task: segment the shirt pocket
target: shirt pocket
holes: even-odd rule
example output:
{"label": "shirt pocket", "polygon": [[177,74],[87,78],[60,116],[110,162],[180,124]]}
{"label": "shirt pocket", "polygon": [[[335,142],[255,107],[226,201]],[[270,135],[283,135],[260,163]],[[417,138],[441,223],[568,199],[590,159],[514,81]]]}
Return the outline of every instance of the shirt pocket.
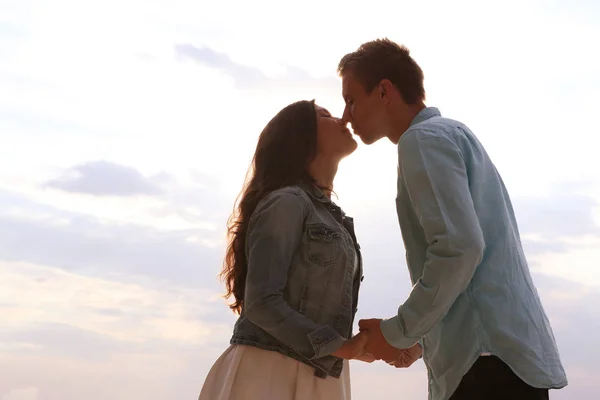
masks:
{"label": "shirt pocket", "polygon": [[328,268],[334,265],[337,259],[340,250],[342,237],[340,231],[330,226],[323,224],[312,224],[307,226],[308,238],[308,255],[310,261],[324,268]]}

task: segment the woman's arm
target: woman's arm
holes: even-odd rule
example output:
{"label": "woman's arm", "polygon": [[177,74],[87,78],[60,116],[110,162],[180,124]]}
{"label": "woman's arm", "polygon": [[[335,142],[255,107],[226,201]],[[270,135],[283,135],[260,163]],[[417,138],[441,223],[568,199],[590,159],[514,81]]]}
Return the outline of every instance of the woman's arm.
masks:
{"label": "woman's arm", "polygon": [[244,313],[246,318],[299,354],[308,359],[315,359],[330,355],[348,357],[356,345],[355,341],[348,341],[330,326],[318,324],[290,307],[282,296],[287,280],[288,272],[292,259],[302,239],[303,227],[306,210],[303,200],[300,196],[292,192],[275,192],[260,202],[250,221],[246,244],[248,272],[247,276],[244,303]]}

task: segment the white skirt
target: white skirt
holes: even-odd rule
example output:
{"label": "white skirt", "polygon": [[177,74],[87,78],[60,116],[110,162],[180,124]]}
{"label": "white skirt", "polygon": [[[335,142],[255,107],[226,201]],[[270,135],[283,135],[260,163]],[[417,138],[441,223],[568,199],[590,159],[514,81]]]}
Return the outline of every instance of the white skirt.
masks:
{"label": "white skirt", "polygon": [[231,345],[219,358],[208,373],[198,400],[351,400],[351,392],[348,360],[344,360],[343,370],[339,379],[329,376],[325,379],[314,377],[314,368],[277,352],[265,350],[253,346],[237,345]]}

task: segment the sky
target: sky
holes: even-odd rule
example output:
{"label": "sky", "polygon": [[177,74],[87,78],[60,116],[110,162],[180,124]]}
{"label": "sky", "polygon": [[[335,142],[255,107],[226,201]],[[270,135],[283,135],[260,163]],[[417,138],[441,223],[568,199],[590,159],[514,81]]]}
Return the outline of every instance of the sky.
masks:
{"label": "sky", "polygon": [[[600,308],[600,162],[596,111],[600,106],[600,52],[593,50],[600,41],[600,6],[594,1],[417,1],[321,2],[309,0],[291,5],[277,1],[107,0],[100,2],[73,0],[0,0],[0,381],[0,400],[195,399],[213,362],[227,347],[235,318],[222,298],[223,288],[217,277],[224,254],[226,221],[242,183],[261,129],[277,111],[293,101],[312,98],[338,116],[342,113],[341,82],[335,71],[340,58],[366,41],[385,36],[407,46],[424,71],[428,105],[438,107],[444,115],[465,122],[481,140],[500,171],[512,197],[533,276],[554,331],[570,385],[552,393],[552,399],[593,399],[600,389]],[[384,139],[373,146],[360,145],[354,154],[341,162],[335,185],[338,204],[354,218],[366,268],[357,318],[391,317],[411,289],[395,212],[396,147]],[[392,398],[407,400],[427,398],[425,369],[421,361],[403,371],[383,364],[351,362],[353,399]]]}

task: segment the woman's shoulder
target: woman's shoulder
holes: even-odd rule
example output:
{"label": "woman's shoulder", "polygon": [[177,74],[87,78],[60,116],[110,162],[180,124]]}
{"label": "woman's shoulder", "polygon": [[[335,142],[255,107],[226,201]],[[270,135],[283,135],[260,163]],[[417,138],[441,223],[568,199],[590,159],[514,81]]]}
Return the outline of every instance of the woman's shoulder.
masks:
{"label": "woman's shoulder", "polygon": [[306,204],[306,195],[302,189],[302,188],[296,185],[290,185],[275,190],[269,193],[258,202],[255,213],[263,211],[267,209],[274,208],[283,209],[287,211],[293,211],[297,209],[300,211],[304,211]]}
{"label": "woman's shoulder", "polygon": [[296,185],[289,185],[272,191],[261,200],[266,201],[275,201],[273,200],[282,201],[297,201],[304,200],[304,190],[300,186]]}
{"label": "woman's shoulder", "polygon": [[270,193],[270,195],[280,196],[283,197],[291,195],[295,196],[299,196],[304,192],[300,186],[298,185],[290,185],[277,189]]}

